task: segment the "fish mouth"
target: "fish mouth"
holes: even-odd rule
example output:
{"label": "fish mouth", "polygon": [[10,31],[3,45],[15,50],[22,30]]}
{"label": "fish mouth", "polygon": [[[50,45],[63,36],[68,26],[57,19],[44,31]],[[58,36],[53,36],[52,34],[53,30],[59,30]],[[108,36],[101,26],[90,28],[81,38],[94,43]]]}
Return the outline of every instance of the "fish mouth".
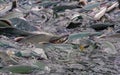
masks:
{"label": "fish mouth", "polygon": [[55,37],[51,38],[49,42],[51,43],[58,44],[63,43],[68,40],[68,36],[70,35],[64,35],[60,37]]}

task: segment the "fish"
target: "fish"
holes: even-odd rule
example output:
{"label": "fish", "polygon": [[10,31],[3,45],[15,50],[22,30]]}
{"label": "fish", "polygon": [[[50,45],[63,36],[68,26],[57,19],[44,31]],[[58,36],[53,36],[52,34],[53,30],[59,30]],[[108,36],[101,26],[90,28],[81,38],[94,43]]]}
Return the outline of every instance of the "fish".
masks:
{"label": "fish", "polygon": [[35,44],[48,43],[55,43],[53,44],[61,43],[65,42],[68,38],[68,35],[60,36],[48,34],[45,34],[41,33],[43,34],[38,34],[30,36],[27,37],[22,39],[23,40],[18,41],[21,43],[28,43]]}

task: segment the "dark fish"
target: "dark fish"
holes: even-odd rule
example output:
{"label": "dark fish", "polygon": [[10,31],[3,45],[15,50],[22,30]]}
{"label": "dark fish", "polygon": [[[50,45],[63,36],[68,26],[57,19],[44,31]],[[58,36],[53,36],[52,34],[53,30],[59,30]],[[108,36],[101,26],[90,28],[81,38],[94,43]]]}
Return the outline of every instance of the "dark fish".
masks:
{"label": "dark fish", "polygon": [[73,10],[71,9],[82,8],[80,6],[76,5],[63,5],[59,6],[55,6],[54,8],[51,8],[56,12],[62,12],[66,10],[66,9],[70,9]]}
{"label": "dark fish", "polygon": [[29,32],[24,31],[11,27],[2,27],[4,28],[0,28],[0,35],[13,36],[11,35],[16,36],[29,36],[34,34]]}
{"label": "dark fish", "polygon": [[108,28],[109,27],[114,27],[114,24],[110,23],[97,23],[93,24],[89,27],[97,31],[100,31]]}
{"label": "dark fish", "polygon": [[11,10],[8,11],[11,11],[16,8],[17,8],[17,0],[15,0],[12,2],[12,6]]}
{"label": "dark fish", "polygon": [[78,22],[80,23],[75,23],[71,22],[66,28],[68,29],[72,29],[74,28],[81,27],[79,26],[83,23]]}

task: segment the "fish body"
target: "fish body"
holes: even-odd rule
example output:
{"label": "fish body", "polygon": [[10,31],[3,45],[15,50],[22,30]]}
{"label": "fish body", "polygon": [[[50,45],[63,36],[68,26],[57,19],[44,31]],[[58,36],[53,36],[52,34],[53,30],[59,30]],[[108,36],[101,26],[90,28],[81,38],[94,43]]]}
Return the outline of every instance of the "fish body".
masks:
{"label": "fish body", "polygon": [[56,43],[61,43],[65,42],[68,38],[68,35],[63,36],[59,36],[50,34],[35,34],[37,35],[33,35],[25,38],[19,41],[21,43],[30,43],[35,44],[48,43],[53,43],[58,44]]}
{"label": "fish body", "polygon": [[33,35],[25,38],[18,42],[27,43],[28,42],[33,44],[36,43],[42,43],[40,42],[48,43],[51,38],[55,36],[52,35],[42,34],[36,34],[38,35]]}

